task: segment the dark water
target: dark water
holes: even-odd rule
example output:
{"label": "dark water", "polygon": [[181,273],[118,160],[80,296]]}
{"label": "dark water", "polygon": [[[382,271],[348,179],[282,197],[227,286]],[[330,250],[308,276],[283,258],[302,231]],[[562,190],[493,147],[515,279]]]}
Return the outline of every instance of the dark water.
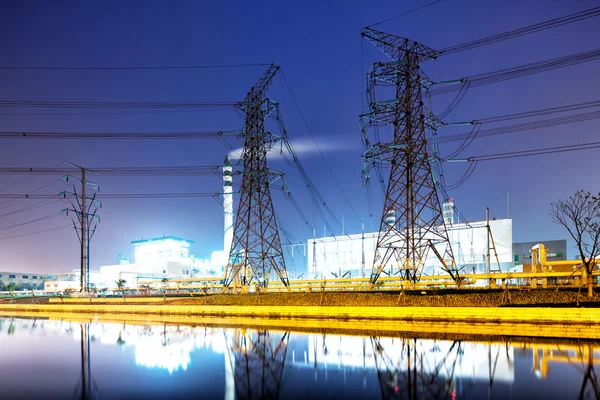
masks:
{"label": "dark water", "polygon": [[596,399],[600,396],[594,363],[600,364],[600,343],[561,340],[477,341],[438,340],[391,337],[348,336],[324,333],[308,334],[248,329],[105,323],[86,323],[41,319],[0,318],[0,399],[261,399],[572,399]]}

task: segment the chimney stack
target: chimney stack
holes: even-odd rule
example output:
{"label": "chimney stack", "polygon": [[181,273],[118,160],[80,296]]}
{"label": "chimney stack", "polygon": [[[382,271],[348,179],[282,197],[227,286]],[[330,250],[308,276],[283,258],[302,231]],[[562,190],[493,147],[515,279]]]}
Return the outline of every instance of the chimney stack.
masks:
{"label": "chimney stack", "polygon": [[223,182],[224,197],[223,195],[224,203],[224,252],[228,257],[233,238],[233,206],[232,183],[232,167],[230,157],[226,156],[223,168]]}

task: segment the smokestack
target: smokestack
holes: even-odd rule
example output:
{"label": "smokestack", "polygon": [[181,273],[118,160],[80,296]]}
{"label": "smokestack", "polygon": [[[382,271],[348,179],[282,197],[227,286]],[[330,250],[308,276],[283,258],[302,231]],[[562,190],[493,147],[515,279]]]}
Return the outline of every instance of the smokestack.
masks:
{"label": "smokestack", "polygon": [[390,229],[395,226],[396,220],[396,210],[392,209],[386,211],[384,220],[387,226],[387,229]]}
{"label": "smokestack", "polygon": [[447,225],[452,225],[454,224],[455,214],[454,202],[452,198],[447,198],[443,203],[443,216],[444,220]]}
{"label": "smokestack", "polygon": [[232,183],[232,167],[230,157],[226,156],[223,168],[223,173],[224,207],[224,251],[228,256],[233,238],[233,206]]}

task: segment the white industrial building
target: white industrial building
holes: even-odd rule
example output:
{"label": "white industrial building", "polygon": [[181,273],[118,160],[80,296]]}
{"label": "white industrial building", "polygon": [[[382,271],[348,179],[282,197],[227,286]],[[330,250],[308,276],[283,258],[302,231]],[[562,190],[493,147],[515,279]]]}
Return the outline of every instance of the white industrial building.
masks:
{"label": "white industrial building", "polygon": [[[166,236],[155,238],[138,240],[130,243],[134,246],[134,260],[132,264],[123,258],[119,264],[103,266],[97,271],[89,271],[89,282],[99,289],[105,288],[112,289],[117,288],[117,281],[124,280],[126,288],[137,288],[139,280],[188,278],[192,276],[215,276],[221,272],[216,270],[207,262],[190,254],[190,247],[194,241],[172,236]],[[80,273],[76,270],[71,273],[62,275],[62,279],[45,282],[45,292],[62,292],[70,290],[80,291]]]}
{"label": "white industrial building", "polygon": [[[457,266],[462,273],[487,272],[488,264],[487,258],[489,246],[490,257],[489,262],[491,271],[498,270],[498,261],[502,270],[506,271],[513,266],[512,243],[512,219],[496,219],[488,221],[468,222],[455,223],[454,214],[454,205],[451,199],[443,203],[444,219]],[[364,233],[334,237],[313,238],[308,241],[307,248],[308,278],[357,277],[368,277],[371,273],[379,232]],[[436,275],[443,274],[442,264],[433,252],[429,251],[423,270],[423,275]],[[386,217],[389,223],[394,223],[395,214],[390,211]],[[445,245],[435,246],[440,254],[445,254]],[[488,226],[491,233],[492,240],[488,240]],[[395,265],[393,273],[399,270]],[[493,250],[492,241],[497,251]],[[389,272],[389,267],[385,270]],[[496,261],[496,252],[498,257]]]}

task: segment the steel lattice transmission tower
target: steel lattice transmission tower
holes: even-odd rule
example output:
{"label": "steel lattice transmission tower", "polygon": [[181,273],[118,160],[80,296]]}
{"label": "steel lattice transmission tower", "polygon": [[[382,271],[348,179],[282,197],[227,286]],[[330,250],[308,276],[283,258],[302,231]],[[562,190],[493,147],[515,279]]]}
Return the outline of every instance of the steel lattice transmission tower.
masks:
{"label": "steel lattice transmission tower", "polygon": [[273,270],[285,285],[290,286],[286,269],[270,191],[271,184],[282,177],[282,173],[267,168],[267,152],[282,139],[265,131],[265,119],[277,108],[277,104],[265,97],[267,90],[279,68],[272,64],[250,91],[243,102],[236,104],[237,108],[245,113],[245,122],[242,134],[245,139],[242,156],[243,166],[241,191],[239,205],[233,233],[233,238],[225,273],[225,286],[229,286],[233,282],[235,286],[239,284],[245,286],[255,281],[266,287],[270,275]]}
{"label": "steel lattice transmission tower", "polygon": [[[413,282],[418,281],[430,250],[438,257],[446,271],[455,279],[455,263],[438,196],[431,165],[433,159],[429,152],[425,130],[435,130],[441,124],[424,105],[423,93],[432,83],[421,70],[420,63],[438,57],[438,52],[416,42],[366,27],[361,34],[391,59],[391,62],[375,62],[367,75],[367,94],[369,109],[360,116],[363,140],[366,150],[363,155],[365,167],[363,173],[364,183],[369,184],[371,166],[378,168],[384,163],[390,163],[390,172],[371,277],[371,287],[375,284],[381,273],[388,267],[393,274],[395,265],[404,278]],[[372,144],[367,133],[368,127],[393,125],[393,141],[381,143],[377,132],[376,137],[377,142]],[[437,251],[436,246],[445,245],[444,256]],[[378,101],[377,96],[386,97]]]}

